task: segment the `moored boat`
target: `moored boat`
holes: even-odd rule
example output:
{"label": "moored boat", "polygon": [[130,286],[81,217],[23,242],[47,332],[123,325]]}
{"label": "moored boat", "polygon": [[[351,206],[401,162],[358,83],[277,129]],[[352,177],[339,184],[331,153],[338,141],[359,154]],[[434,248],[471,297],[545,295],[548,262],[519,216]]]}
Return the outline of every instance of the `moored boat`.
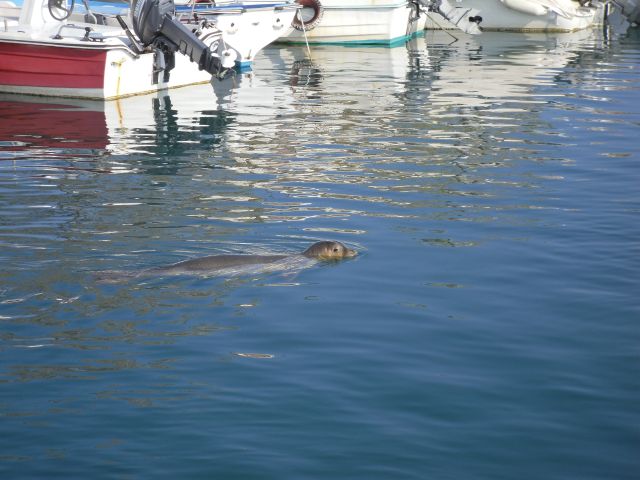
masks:
{"label": "moored boat", "polygon": [[[217,143],[225,130],[224,113],[217,115],[216,97],[209,84],[199,84],[171,90],[166,90],[108,101],[88,99],[44,97],[30,95],[0,94],[0,109],[3,113],[3,123],[0,132],[0,148],[14,152],[27,151],[39,155],[44,152],[51,154],[73,151],[79,155],[90,152],[96,160],[95,169],[117,172],[126,167],[117,160],[111,163],[109,156],[153,152],[157,146],[158,136],[163,136],[163,142],[175,141],[170,148],[184,148],[196,141]],[[63,168],[70,170],[77,166],[71,162]]]}
{"label": "moored boat", "polygon": [[128,19],[129,25],[120,16],[92,15],[73,16],[73,3],[62,0],[25,0],[22,6],[4,4],[0,24],[4,27],[0,32],[0,92],[79,98],[110,99],[210,81],[212,77],[221,74],[234,65],[235,56],[220,43],[221,32],[214,27],[209,27],[198,37],[173,17],[173,0],[133,0],[134,14]]}
{"label": "moored boat", "polygon": [[400,44],[423,30],[424,20],[417,3],[405,0],[297,0],[303,7],[294,20],[294,31],[279,38],[278,42],[293,43],[332,44],[367,44],[390,45]]}
{"label": "moored boat", "polygon": [[[455,0],[456,8],[465,9],[473,9],[477,12],[474,18],[478,19],[482,30],[535,32],[539,31],[554,32],[567,32],[581,30],[604,22],[604,4],[595,0],[587,4],[572,0]],[[437,13],[431,12],[427,16],[427,29],[452,29],[457,27]]]}
{"label": "moored boat", "polygon": [[177,15],[180,20],[191,28],[201,25],[203,21],[213,25],[222,32],[222,42],[236,53],[238,66],[242,68],[250,67],[257,53],[280,37],[289,33],[293,28],[292,24],[295,16],[300,6],[292,0],[288,0],[273,2],[263,1],[257,2],[229,0],[224,1],[192,0],[185,2],[178,0]]}

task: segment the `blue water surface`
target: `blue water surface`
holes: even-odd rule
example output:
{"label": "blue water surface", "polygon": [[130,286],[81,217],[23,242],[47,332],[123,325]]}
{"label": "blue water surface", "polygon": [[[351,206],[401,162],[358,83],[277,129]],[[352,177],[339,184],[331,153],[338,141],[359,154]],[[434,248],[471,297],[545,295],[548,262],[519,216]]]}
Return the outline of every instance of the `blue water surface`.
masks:
{"label": "blue water surface", "polygon": [[[640,470],[639,279],[640,237],[640,31],[633,29],[619,38],[592,31],[561,35],[485,34],[478,37],[432,33],[398,48],[316,47],[309,62],[304,47],[270,47],[257,57],[253,70],[229,81],[107,103],[5,96],[0,101],[0,478],[379,479],[636,479]],[[132,272],[189,258],[220,253],[298,252],[319,239],[337,239],[360,251],[357,258],[283,274],[260,272],[231,277],[201,276],[146,277],[117,283],[100,283],[100,274],[112,270]]]}

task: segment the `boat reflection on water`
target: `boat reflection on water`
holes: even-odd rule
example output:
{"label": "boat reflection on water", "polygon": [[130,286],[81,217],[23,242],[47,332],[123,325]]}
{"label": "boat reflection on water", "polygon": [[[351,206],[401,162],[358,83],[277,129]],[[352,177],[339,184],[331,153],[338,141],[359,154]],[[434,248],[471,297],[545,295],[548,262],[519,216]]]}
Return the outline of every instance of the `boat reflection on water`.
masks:
{"label": "boat reflection on water", "polygon": [[[481,36],[467,37],[453,43],[451,38],[443,31],[428,32],[425,41],[432,69],[427,116],[429,120],[424,125],[426,135],[435,139],[439,138],[458,151],[461,158],[479,159],[488,165],[503,164],[513,158],[534,158],[539,154],[537,142],[554,142],[551,137],[544,138],[541,132],[549,132],[548,117],[540,114],[567,94],[566,85],[574,64],[583,62],[586,68],[595,71],[601,68],[593,58],[593,52],[601,50],[606,39],[599,31],[589,29],[571,33],[529,33],[484,32]],[[529,142],[523,142],[523,136],[533,136]]]}
{"label": "boat reflection on water", "polygon": [[427,49],[435,71],[431,98],[437,113],[450,106],[467,107],[487,106],[513,98],[518,98],[535,93],[536,88],[554,81],[555,76],[585,50],[589,51],[601,47],[606,38],[598,30],[582,30],[570,33],[528,33],[485,32],[482,36],[465,38],[453,44],[445,32],[439,31],[428,32],[425,38]]}
{"label": "boat reflection on water", "polygon": [[33,149],[56,149],[61,148],[103,150],[107,148],[109,134],[105,115],[103,102],[97,102],[67,99],[0,94],[0,108],[3,113],[0,122],[0,146],[17,152]]}
{"label": "boat reflection on water", "polygon": [[[565,69],[576,62],[584,62],[587,68],[600,68],[590,58],[606,39],[597,31],[585,30],[580,32],[537,34],[486,33],[480,36],[457,34],[457,40],[445,32],[432,32],[401,47],[392,48],[340,47],[325,46],[312,49],[312,61],[307,60],[304,48],[269,48],[256,61],[256,72],[249,83],[239,85],[224,105],[225,110],[236,113],[236,124],[226,132],[225,147],[236,161],[229,166],[246,174],[258,171],[275,175],[274,181],[261,183],[263,187],[292,191],[283,179],[297,182],[297,192],[304,182],[312,183],[323,179],[326,191],[345,181],[369,183],[380,171],[368,170],[372,160],[401,164],[412,154],[436,163],[447,163],[474,153],[501,151],[506,136],[518,137],[524,126],[530,130],[547,125],[539,114],[543,105],[561,94],[548,88],[566,81]],[[350,172],[350,176],[328,172]]]}
{"label": "boat reflection on water", "polygon": [[[327,46],[314,48],[310,62],[303,47],[268,48],[256,60],[256,69],[219,82],[106,102],[11,95],[0,96],[1,119],[0,148],[3,157],[34,154],[46,156],[101,153],[104,158],[136,154],[174,158],[219,148],[234,155],[234,160],[250,158],[259,162],[259,153],[280,152],[286,157],[307,155],[301,145],[315,143],[312,154],[321,159],[323,146],[335,152],[335,145],[345,145],[361,149],[397,144],[394,135],[402,136],[403,121],[394,122],[389,119],[406,119],[431,131],[434,125],[453,125],[471,117],[476,131],[482,123],[496,122],[496,116],[504,115],[500,126],[517,126],[514,116],[527,110],[531,116],[530,102],[546,102],[547,98],[533,95],[537,89],[555,81],[563,68],[604,41],[594,29],[568,34],[526,34],[486,33],[480,36],[457,35],[459,40],[454,42],[448,32],[436,31],[396,48],[341,47]],[[387,124],[387,131],[367,128],[373,124]]]}
{"label": "boat reflection on water", "polygon": [[204,147],[211,147],[220,143],[224,130],[233,120],[233,114],[218,110],[217,101],[210,84],[205,84],[152,94],[107,101],[56,98],[6,94],[0,96],[0,109],[4,112],[0,121],[0,153],[5,158],[21,159],[38,158],[65,158],[92,157],[107,170],[118,170],[126,167],[115,163],[110,166],[101,160],[136,154],[144,156],[179,157],[193,149],[194,143]]}

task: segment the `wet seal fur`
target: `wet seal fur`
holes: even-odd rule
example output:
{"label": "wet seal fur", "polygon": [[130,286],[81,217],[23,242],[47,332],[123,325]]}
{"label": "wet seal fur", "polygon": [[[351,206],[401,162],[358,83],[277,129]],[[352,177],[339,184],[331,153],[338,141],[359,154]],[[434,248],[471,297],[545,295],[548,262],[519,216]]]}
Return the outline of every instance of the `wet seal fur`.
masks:
{"label": "wet seal fur", "polygon": [[302,261],[336,261],[357,256],[357,252],[336,241],[321,241],[315,243],[300,254],[281,255],[222,254],[187,260],[163,267],[158,267],[136,272],[102,272],[96,280],[102,283],[115,283],[129,279],[148,276],[179,275],[196,275],[219,274],[237,275],[244,273],[253,273],[257,267],[259,271],[268,271],[285,270],[292,265],[300,265]]}
{"label": "wet seal fur", "polygon": [[[183,261],[165,267],[161,267],[153,270],[158,273],[174,274],[206,272],[211,272],[239,267],[268,264],[274,263],[296,256],[294,255],[217,255]],[[330,241],[322,241],[314,244],[304,251],[301,255],[307,258],[321,260],[339,260],[356,256],[357,252],[348,248],[340,242]]]}

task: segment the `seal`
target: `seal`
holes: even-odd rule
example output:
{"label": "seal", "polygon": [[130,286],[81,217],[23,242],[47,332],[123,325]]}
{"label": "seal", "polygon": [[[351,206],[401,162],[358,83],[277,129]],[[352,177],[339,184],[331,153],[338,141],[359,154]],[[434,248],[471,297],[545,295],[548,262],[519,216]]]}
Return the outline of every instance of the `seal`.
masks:
{"label": "seal", "polygon": [[152,276],[175,275],[222,275],[235,276],[239,275],[280,271],[298,271],[320,261],[336,261],[357,256],[357,252],[336,241],[319,241],[300,253],[287,255],[282,254],[272,255],[230,254],[216,255],[186,260],[165,266],[146,269],[135,272],[109,271],[102,272],[97,277],[98,283],[117,283],[131,279]]}
{"label": "seal", "polygon": [[293,259],[300,256],[312,259],[324,261],[339,260],[356,256],[357,252],[336,241],[322,241],[315,243],[300,254],[294,255],[227,255],[216,255],[182,261],[165,267],[161,267],[151,270],[157,273],[168,274],[204,273],[235,269],[250,266],[274,264]]}

